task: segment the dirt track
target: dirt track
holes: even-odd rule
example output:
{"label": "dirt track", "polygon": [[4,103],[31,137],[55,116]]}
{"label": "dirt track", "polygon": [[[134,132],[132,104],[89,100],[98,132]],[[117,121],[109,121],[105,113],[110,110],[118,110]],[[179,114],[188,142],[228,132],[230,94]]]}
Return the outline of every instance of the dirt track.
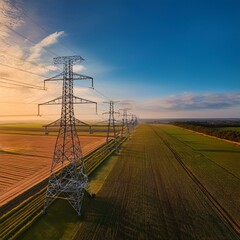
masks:
{"label": "dirt track", "polygon": [[[37,183],[48,177],[50,169],[52,163],[52,159],[56,137],[54,136],[41,136],[0,134],[0,206],[1,206],[8,202]],[[80,137],[83,154],[84,155],[101,145],[105,142],[105,138],[101,137]]]}

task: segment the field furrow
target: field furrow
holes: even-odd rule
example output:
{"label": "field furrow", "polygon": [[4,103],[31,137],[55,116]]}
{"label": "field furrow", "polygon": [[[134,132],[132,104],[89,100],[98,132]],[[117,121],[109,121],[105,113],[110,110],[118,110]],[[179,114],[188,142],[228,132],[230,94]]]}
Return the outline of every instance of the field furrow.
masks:
{"label": "field furrow", "polygon": [[[4,134],[0,134],[1,141],[0,152],[1,157],[0,162],[1,167],[0,172],[0,206],[2,206],[17,196],[33,186],[47,178],[50,170],[56,137],[54,136],[42,136],[22,135]],[[80,137],[83,155],[85,155],[97,148],[105,142],[105,138],[99,137]]]}

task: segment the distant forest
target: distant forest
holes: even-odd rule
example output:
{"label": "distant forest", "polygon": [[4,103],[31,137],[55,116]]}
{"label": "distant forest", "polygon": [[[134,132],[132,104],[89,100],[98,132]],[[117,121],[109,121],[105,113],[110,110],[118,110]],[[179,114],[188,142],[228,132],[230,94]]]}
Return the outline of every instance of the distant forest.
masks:
{"label": "distant forest", "polygon": [[174,122],[170,124],[172,124],[180,127],[209,135],[228,140],[238,142],[240,142],[240,131],[232,129],[223,129],[229,127],[233,128],[236,127],[240,127],[240,122],[222,121],[207,121],[199,122],[193,121],[189,121],[187,122]]}

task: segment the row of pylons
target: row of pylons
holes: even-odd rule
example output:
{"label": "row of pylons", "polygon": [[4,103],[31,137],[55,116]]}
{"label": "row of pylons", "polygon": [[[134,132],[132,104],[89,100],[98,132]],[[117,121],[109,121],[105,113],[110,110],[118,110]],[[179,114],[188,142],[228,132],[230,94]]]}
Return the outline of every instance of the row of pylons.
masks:
{"label": "row of pylons", "polygon": [[[85,75],[79,74],[73,72],[73,65],[82,62],[84,59],[80,56],[67,56],[63,57],[58,57],[54,58],[54,64],[63,64],[63,69],[62,73],[48,79],[44,80],[44,88],[46,81],[63,81],[62,94],[61,96],[50,101],[38,105],[38,114],[40,114],[40,105],[52,105],[61,104],[61,118],[45,126],[46,133],[48,133],[48,127],[59,127],[58,134],[55,146],[49,180],[43,209],[43,213],[46,213],[47,209],[57,198],[66,199],[70,203],[80,217],[84,192],[88,190],[88,178],[84,164],[80,141],[78,137],[76,126],[83,125],[88,125],[91,131],[91,126],[75,118],[74,111],[74,104],[95,104],[97,109],[97,103],[89,100],[74,96],[73,91],[73,84],[75,80],[91,80],[92,85],[91,86],[93,89],[93,78]],[[106,113],[109,115],[107,126],[106,149],[113,141],[113,145],[116,151],[117,151],[122,138],[128,136],[138,123],[135,115],[131,115],[131,119],[129,119],[128,109],[121,109],[122,113],[122,120],[121,124],[118,124],[115,118],[115,114],[119,114],[119,112],[115,112],[114,107],[115,101],[109,101],[109,112]],[[92,196],[92,193],[88,191],[89,195]]]}

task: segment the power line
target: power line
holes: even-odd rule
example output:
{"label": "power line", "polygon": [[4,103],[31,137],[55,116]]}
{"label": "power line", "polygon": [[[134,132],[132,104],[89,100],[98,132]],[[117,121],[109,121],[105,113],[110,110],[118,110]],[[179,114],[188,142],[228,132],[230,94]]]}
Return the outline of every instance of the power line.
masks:
{"label": "power line", "polygon": [[23,115],[0,115],[0,117],[21,117],[32,116],[36,117],[38,115],[34,114],[36,115],[30,114],[27,114]]}
{"label": "power line", "polygon": [[13,85],[16,86],[28,88],[36,89],[41,90],[45,90],[43,89],[37,88],[35,87],[27,86],[19,84],[12,83],[6,82],[0,80],[0,83]]}
{"label": "power line", "polygon": [[[49,31],[41,25],[38,23],[31,17],[27,14],[25,10],[24,11],[22,6],[21,9],[20,9],[16,7],[15,8],[19,11],[20,11],[28,18],[37,26],[41,29],[43,29],[41,30],[47,33],[47,34],[51,34],[50,31]],[[60,42],[58,44],[62,45],[62,46],[70,51],[74,54],[78,54],[70,48],[64,44]]]}
{"label": "power line", "polygon": [[6,53],[6,49],[5,51],[0,51],[0,52],[5,53],[10,56],[16,59],[26,62],[41,68],[46,70],[49,71],[51,71],[46,67],[41,65],[33,62],[31,61],[29,61],[23,58],[20,58],[16,56],[9,53]]}
{"label": "power line", "polygon": [[[38,44],[37,43],[31,40],[27,37],[26,37],[22,34],[12,28],[5,24],[3,24],[3,25],[13,32],[20,36],[21,37],[25,39],[34,45]],[[41,48],[55,56],[59,56],[53,52],[52,51],[47,49],[44,47]]]}
{"label": "power line", "polygon": [[[28,60],[22,58],[23,61],[31,63],[37,65],[41,66],[42,68],[47,68],[44,66],[42,66],[41,65]],[[4,41],[7,46],[7,48],[12,47],[14,46],[10,44],[5,42],[6,41],[2,39],[2,41]],[[20,44],[18,42],[14,41],[11,39],[10,40],[11,42],[17,45]],[[14,55],[10,55],[8,52],[7,54],[13,57],[17,58],[18,57]],[[49,61],[45,61],[45,63],[52,63]],[[1,33],[0,35],[0,36],[5,37],[7,36],[2,35]],[[8,50],[5,50],[0,52],[4,52],[3,53],[7,51]],[[1,29],[0,31],[1,32]]]}
{"label": "power line", "polygon": [[44,78],[48,78],[49,77],[39,74],[37,74],[33,72],[25,70],[11,66],[6,64],[0,63],[0,65],[14,69],[24,72],[39,76]]}
{"label": "power line", "polygon": [[16,89],[18,87],[12,87],[8,86],[0,85],[0,87],[7,88],[15,88]]}
{"label": "power line", "polygon": [[[0,82],[13,85],[24,87],[31,88],[33,88],[41,90],[45,90],[45,89],[41,87],[36,85],[23,82],[17,81],[15,80],[2,77],[0,77],[0,79],[4,80],[6,81],[0,81]],[[10,81],[12,82],[9,82]]]}
{"label": "power line", "polygon": [[[22,13],[29,19],[44,32],[48,34],[51,34],[51,32],[49,31],[44,27],[38,23],[31,17],[27,14],[25,8],[24,10],[22,5],[21,8],[21,9],[16,6],[14,6],[16,10]],[[4,25],[12,31],[19,35],[20,36],[24,38],[35,45],[36,43],[33,42],[33,41],[26,37],[22,34],[18,32],[10,27],[4,24]],[[78,54],[68,46],[67,45],[60,42],[58,44],[62,45],[65,48],[75,54]],[[44,48],[47,51],[56,56],[59,56],[57,55],[53,52]],[[2,9],[4,10],[3,7]]]}
{"label": "power line", "polygon": [[0,104],[15,104],[13,105],[17,104],[21,104],[19,105],[25,104],[23,105],[28,104],[30,105],[30,104],[34,105],[38,103],[34,103],[22,102],[1,102],[0,100]]}
{"label": "power line", "polygon": [[110,98],[109,98],[105,95],[99,91],[92,87],[89,88],[93,90],[97,93],[99,94],[97,95],[99,95],[105,99],[110,100]]}

